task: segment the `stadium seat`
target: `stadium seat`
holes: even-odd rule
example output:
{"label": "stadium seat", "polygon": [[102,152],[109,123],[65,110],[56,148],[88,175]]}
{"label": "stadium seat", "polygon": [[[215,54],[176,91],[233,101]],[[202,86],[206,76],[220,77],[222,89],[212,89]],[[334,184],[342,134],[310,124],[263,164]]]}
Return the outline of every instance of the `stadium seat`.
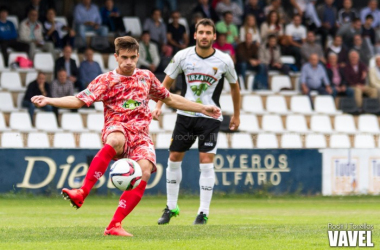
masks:
{"label": "stadium seat", "polygon": [[10,112],[18,110],[14,107],[12,96],[11,93],[7,92],[0,92],[0,109],[1,111]]}
{"label": "stadium seat", "polygon": [[75,143],[75,139],[73,134],[71,133],[67,133],[56,133],[54,134],[53,147],[56,148],[74,148],[76,147]]}
{"label": "stadium seat", "polygon": [[280,133],[284,132],[283,124],[280,116],[278,115],[264,115],[262,119],[262,130],[269,132]]}
{"label": "stadium seat", "polygon": [[255,133],[261,132],[260,131],[260,130],[257,118],[255,115],[246,114],[242,114],[241,116],[240,114],[240,118],[241,124],[240,122],[239,130],[246,132]]}
{"label": "stadium seat", "polygon": [[170,145],[172,136],[172,133],[158,133],[156,139],[156,148],[159,149],[168,149]]}
{"label": "stadium seat", "polygon": [[68,26],[68,22],[66,16],[56,16],[55,19],[56,22],[60,22],[61,23],[65,26]]}
{"label": "stadium seat", "polygon": [[248,149],[253,148],[252,136],[250,134],[246,133],[233,133],[231,136],[231,148],[238,149]]}
{"label": "stadium seat", "polygon": [[263,107],[263,103],[260,95],[247,95],[243,97],[242,103],[242,107],[243,111],[252,113],[257,114],[262,114],[266,113],[266,112]]}
{"label": "stadium seat", "polygon": [[275,134],[267,133],[261,133],[263,134],[258,134],[257,139],[257,144],[256,142],[257,148],[278,148],[278,143],[277,138]]}
{"label": "stadium seat", "polygon": [[21,134],[17,132],[4,132],[1,137],[1,147],[4,148],[22,148],[24,147],[23,143],[23,139]]}
{"label": "stadium seat", "polygon": [[377,116],[369,114],[363,114],[365,115],[360,115],[358,119],[358,130],[363,133],[370,133],[377,134],[380,132],[379,130],[379,126]]}
{"label": "stadium seat", "polygon": [[80,63],[80,62],[78,54],[74,52],[72,52],[71,55],[71,59],[75,60],[77,66],[79,69]]}
{"label": "stadium seat", "polygon": [[114,56],[114,54],[109,54],[108,59],[108,68],[109,70],[113,70],[117,68],[118,66],[118,64]]}
{"label": "stadium seat", "polygon": [[342,133],[353,134],[357,132],[353,116],[348,114],[343,114],[345,115],[341,115],[335,116],[334,123],[335,127],[335,131]]}
{"label": "stadium seat", "polygon": [[10,54],[9,52],[8,60],[8,64],[10,67],[11,63],[15,62],[16,58],[20,56],[21,57],[28,58],[29,60],[28,54],[24,52],[11,52]]}
{"label": "stadium seat", "polygon": [[317,113],[330,114],[341,114],[342,112],[336,110],[335,103],[333,97],[329,95],[324,95],[326,96],[316,96],[315,99],[314,104],[314,108]]}
{"label": "stadium seat", "polygon": [[266,99],[266,110],[271,113],[280,114],[288,114],[289,112],[287,108],[285,97],[280,95],[278,96],[268,96]]}
{"label": "stadium seat", "polygon": [[105,68],[103,59],[102,54],[98,53],[94,53],[93,58],[94,61],[98,63],[103,73],[105,70]]}
{"label": "stadium seat", "polygon": [[10,115],[10,121],[9,121],[11,129],[16,130],[23,132],[32,132],[37,130],[32,127],[32,125],[30,115],[26,112],[12,112]]}
{"label": "stadium seat", "polygon": [[27,147],[30,148],[50,148],[49,140],[48,137],[47,133],[41,132],[36,132],[34,133],[30,133],[28,134],[28,138]]}
{"label": "stadium seat", "polygon": [[58,128],[57,121],[55,114],[52,112],[38,112],[40,113],[36,113],[35,122],[36,129],[48,132],[60,132],[63,130]]}
{"label": "stadium seat", "polygon": [[364,98],[363,101],[363,112],[366,113],[380,115],[380,104],[378,100],[379,99],[369,98]]}
{"label": "stadium seat", "polygon": [[310,125],[311,131],[321,133],[332,133],[332,128],[330,118],[326,115],[313,115],[315,116],[311,116]]}
{"label": "stadium seat", "polygon": [[19,26],[19,20],[17,16],[15,15],[8,15],[7,18],[7,20],[11,21],[14,25],[16,30],[18,30]]}
{"label": "stadium seat", "polygon": [[0,112],[0,132],[4,131],[8,131],[10,130],[6,125],[3,113]]}
{"label": "stadium seat", "polygon": [[24,91],[27,89],[24,87],[22,87],[22,84],[20,76],[18,72],[13,72],[11,71],[7,72],[7,71],[1,73],[0,84],[1,88],[6,89],[10,91]]}
{"label": "stadium seat", "polygon": [[233,114],[234,112],[234,108],[232,99],[231,95],[221,95],[220,98],[219,102],[221,107],[222,112],[228,114]]}
{"label": "stadium seat", "polygon": [[358,134],[360,135],[356,135],[354,141],[354,147],[357,148],[365,148],[370,149],[375,148],[375,141],[373,135],[365,134]]}
{"label": "stadium seat", "polygon": [[39,52],[34,55],[33,65],[34,64],[34,69],[46,72],[53,72],[54,70],[54,64],[55,64],[53,56],[51,53]]}
{"label": "stadium seat", "polygon": [[302,148],[302,143],[301,136],[298,134],[283,134],[281,138],[281,147],[284,148]]}
{"label": "stadium seat", "polygon": [[25,86],[27,86],[33,81],[37,79],[38,73],[37,71],[32,71],[34,72],[27,72],[26,75],[25,82]]}
{"label": "stadium seat", "polygon": [[131,32],[131,35],[136,37],[140,37],[142,33],[142,28],[141,23],[139,17],[123,17],[123,22],[127,32]]}
{"label": "stadium seat", "polygon": [[83,122],[80,114],[76,113],[63,113],[62,116],[61,121],[61,125],[62,129],[74,132],[84,132],[88,130],[84,129]]}
{"label": "stadium seat", "polygon": [[281,63],[286,64],[295,64],[295,58],[292,56],[281,56],[280,61],[281,59]]}
{"label": "stadium seat", "polygon": [[271,84],[271,90],[275,92],[279,92],[284,88],[289,89],[287,90],[292,89],[292,86],[291,81],[289,76],[285,75],[276,75],[272,77]]}
{"label": "stadium seat", "polygon": [[224,133],[218,133],[217,146],[217,148],[223,149],[227,149],[229,148],[228,143],[227,135]]}
{"label": "stadium seat", "polygon": [[5,66],[4,59],[2,53],[0,53],[0,71],[3,71],[6,67]]}
{"label": "stadium seat", "polygon": [[79,148],[85,148],[96,149],[100,149],[102,146],[101,140],[99,134],[97,133],[81,133],[80,135],[79,144]]}
{"label": "stadium seat", "polygon": [[339,103],[339,109],[342,110],[343,113],[354,114],[358,114],[359,112],[359,108],[357,107],[355,99],[350,97],[341,97]]}
{"label": "stadium seat", "polygon": [[286,129],[290,132],[304,133],[308,133],[309,131],[307,127],[307,125],[305,117],[302,115],[288,115],[286,119]]}
{"label": "stadium seat", "polygon": [[104,114],[100,113],[92,113],[87,115],[87,127],[90,131],[101,132],[103,128],[104,124]]}
{"label": "stadium seat", "polygon": [[159,123],[158,121],[154,120],[153,119],[149,125],[149,132],[152,133],[158,133],[163,132],[163,129],[160,128]]}
{"label": "stadium seat", "polygon": [[104,109],[103,102],[99,101],[101,102],[95,102],[93,103],[96,111],[100,112],[104,112]]}
{"label": "stadium seat", "polygon": [[16,108],[20,110],[24,110],[24,111],[28,109],[22,107],[22,104],[25,94],[24,92],[19,92],[17,95],[17,99]]}
{"label": "stadium seat", "polygon": [[325,136],[321,134],[307,134],[305,140],[305,148],[325,148],[327,147],[326,140]]}
{"label": "stadium seat", "polygon": [[177,114],[175,113],[171,114],[165,114],[163,117],[163,129],[167,131],[173,131],[174,129],[177,117]]}
{"label": "stadium seat", "polygon": [[351,146],[351,144],[348,135],[344,134],[332,134],[330,138],[330,148],[350,148]]}

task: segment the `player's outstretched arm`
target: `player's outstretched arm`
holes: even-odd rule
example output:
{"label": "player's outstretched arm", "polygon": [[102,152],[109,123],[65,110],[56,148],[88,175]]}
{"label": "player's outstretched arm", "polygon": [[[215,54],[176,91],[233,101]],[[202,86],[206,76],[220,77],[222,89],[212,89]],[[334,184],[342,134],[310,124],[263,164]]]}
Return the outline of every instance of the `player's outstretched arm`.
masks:
{"label": "player's outstretched arm", "polygon": [[[155,110],[153,110],[152,115],[152,116],[154,120],[158,120],[160,115],[161,115],[161,108],[163,104],[163,102],[159,100],[156,105]],[[166,76],[163,82],[163,85],[168,91],[174,82],[174,79],[173,79],[168,76]]]}
{"label": "player's outstretched arm", "polygon": [[162,102],[174,108],[186,111],[195,112],[201,113],[214,118],[219,118],[221,114],[221,112],[219,108],[215,106],[201,104],[190,101],[180,95],[172,94],[167,98],[162,100]]}
{"label": "player's outstretched arm", "polygon": [[233,116],[231,118],[229,126],[230,130],[237,130],[240,124],[240,101],[241,97],[239,84],[238,82],[235,84],[230,84],[231,94],[233,102],[234,112]]}
{"label": "player's outstretched arm", "polygon": [[86,104],[75,96],[69,96],[58,98],[51,98],[40,95],[39,96],[35,96],[31,98],[32,103],[37,107],[45,107],[43,106],[49,105],[54,106],[60,108],[73,109],[77,109]]}

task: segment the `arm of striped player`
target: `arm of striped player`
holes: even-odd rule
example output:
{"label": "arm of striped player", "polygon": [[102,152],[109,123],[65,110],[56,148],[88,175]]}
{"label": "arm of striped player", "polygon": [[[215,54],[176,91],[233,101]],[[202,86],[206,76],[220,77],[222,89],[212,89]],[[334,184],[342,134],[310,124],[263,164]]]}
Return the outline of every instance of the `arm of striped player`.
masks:
{"label": "arm of striped player", "polygon": [[43,107],[47,105],[50,105],[56,107],[70,109],[77,109],[83,106],[85,103],[76,97],[74,96],[69,96],[58,98],[51,98],[43,96],[39,95],[41,96],[35,96],[31,98],[32,103],[37,107]]}

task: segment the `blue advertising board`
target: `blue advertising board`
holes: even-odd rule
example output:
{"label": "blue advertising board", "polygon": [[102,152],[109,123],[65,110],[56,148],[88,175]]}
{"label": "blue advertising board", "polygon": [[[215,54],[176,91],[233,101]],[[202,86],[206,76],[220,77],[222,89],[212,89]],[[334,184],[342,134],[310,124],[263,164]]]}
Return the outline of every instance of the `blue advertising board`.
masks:
{"label": "blue advertising board", "polygon": [[[275,193],[292,193],[296,192],[316,194],[321,192],[322,179],[322,157],[318,150],[294,150],[220,149],[215,158],[215,165],[216,179],[215,192],[228,192],[239,193],[250,192],[264,188]],[[63,187],[74,188],[79,187],[87,171],[90,162],[98,150],[76,149],[0,149],[0,193],[24,190],[35,193],[59,192]],[[182,166],[183,177],[180,190],[188,193],[199,193],[199,155],[197,150],[190,150],[185,156]],[[167,150],[156,150],[157,158],[157,172],[152,175],[146,190],[146,194],[166,194],[165,170],[169,153]],[[106,174],[96,184],[96,193],[103,194],[110,192],[121,192],[114,188],[109,179],[107,170]]]}

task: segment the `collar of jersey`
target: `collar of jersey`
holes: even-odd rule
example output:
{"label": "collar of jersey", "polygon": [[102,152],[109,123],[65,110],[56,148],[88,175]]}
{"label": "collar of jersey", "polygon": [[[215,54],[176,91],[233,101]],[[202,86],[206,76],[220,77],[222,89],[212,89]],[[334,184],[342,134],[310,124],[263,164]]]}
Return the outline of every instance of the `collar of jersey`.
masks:
{"label": "collar of jersey", "polygon": [[206,59],[214,55],[216,51],[216,50],[217,49],[213,48],[214,50],[214,52],[210,55],[206,57],[203,57],[198,54],[197,54],[196,50],[196,46],[195,48],[194,46],[195,54],[202,59]]}
{"label": "collar of jersey", "polygon": [[127,76],[119,74],[116,72],[116,68],[112,71],[113,73],[113,74],[124,77],[130,77],[136,74],[136,67],[132,75],[131,76]]}

